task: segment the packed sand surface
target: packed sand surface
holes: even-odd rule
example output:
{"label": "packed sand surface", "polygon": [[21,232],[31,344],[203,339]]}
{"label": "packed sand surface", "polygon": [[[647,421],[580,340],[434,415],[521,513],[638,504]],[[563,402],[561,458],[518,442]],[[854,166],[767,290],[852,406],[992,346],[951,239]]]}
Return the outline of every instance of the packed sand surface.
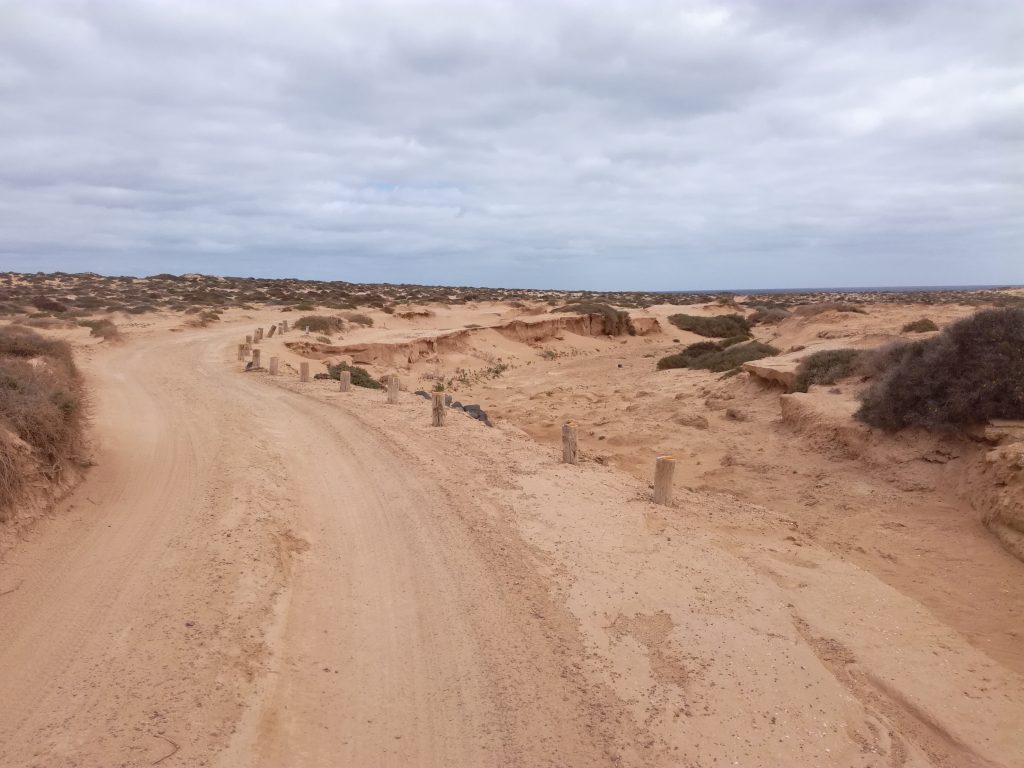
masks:
{"label": "packed sand surface", "polygon": [[[670,305],[635,312],[642,335],[608,338],[529,306],[477,303],[408,316],[371,312],[374,323],[322,342],[295,329],[260,343],[263,359],[281,357],[281,376],[244,369],[235,352],[245,334],[297,316],[275,310],[231,310],[209,328],[190,328],[163,312],[137,321],[122,345],[86,343],[73,331],[94,397],[97,465],[53,514],[19,530],[0,567],[0,766],[686,766],[1024,766],[1024,564],[1001,545],[957,487],[980,488],[984,450],[913,433],[893,440],[850,425],[856,385],[787,396],[755,376],[654,369],[656,359],[700,338],[669,326]],[[920,307],[885,305],[861,314],[826,313],[755,331],[779,348],[877,345],[923,314]],[[337,381],[298,382],[300,362],[363,362],[373,374],[399,373],[405,385],[397,406],[373,389],[339,392]],[[493,429],[452,410],[443,429],[430,426],[430,403],[411,392],[442,379],[457,399],[487,409]],[[678,458],[675,504],[666,508],[649,502],[653,457],[669,451]],[[566,418],[578,421],[583,462],[560,464],[559,429]],[[944,304],[926,311],[940,325],[971,310]],[[684,311],[711,314],[730,311],[709,304]]]}

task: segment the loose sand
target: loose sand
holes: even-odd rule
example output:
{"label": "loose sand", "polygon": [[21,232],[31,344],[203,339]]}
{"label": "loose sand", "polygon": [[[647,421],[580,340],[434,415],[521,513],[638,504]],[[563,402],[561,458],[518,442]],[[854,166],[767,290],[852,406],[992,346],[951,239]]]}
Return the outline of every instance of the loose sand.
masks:
{"label": "loose sand", "polygon": [[[397,344],[373,373],[399,372],[409,388],[460,375],[458,398],[489,409],[493,430],[453,412],[443,430],[430,427],[429,403],[406,392],[395,407],[374,391],[337,392],[336,382],[297,382],[299,330],[263,342],[262,357],[281,356],[283,376],[242,372],[234,351],[243,334],[295,314],[232,311],[210,328],[173,330],[174,318],[141,319],[122,347],[97,346],[73,332],[95,393],[97,465],[61,509],[29,530],[0,565],[0,766],[714,766],[1018,766],[1024,763],[1024,571],[949,487],[963,458],[916,437],[892,446],[844,431],[853,393],[816,393],[781,410],[778,393],[755,381],[687,371],[654,372],[654,360],[692,338],[663,319],[678,308],[654,307],[662,331],[621,340],[567,333],[528,341],[494,329],[476,330],[449,351],[407,353],[406,342],[476,325],[493,326],[537,316],[502,305],[481,305],[407,319],[375,312],[376,327],[351,331],[332,344]],[[842,338],[862,346],[894,334],[921,310],[879,306],[862,315],[793,320],[770,332],[783,349]],[[680,457],[674,508],[648,502],[652,456],[663,451]],[[557,430],[567,416],[579,422],[584,462],[576,468],[558,463]],[[926,313],[941,324],[969,310],[936,306]]]}

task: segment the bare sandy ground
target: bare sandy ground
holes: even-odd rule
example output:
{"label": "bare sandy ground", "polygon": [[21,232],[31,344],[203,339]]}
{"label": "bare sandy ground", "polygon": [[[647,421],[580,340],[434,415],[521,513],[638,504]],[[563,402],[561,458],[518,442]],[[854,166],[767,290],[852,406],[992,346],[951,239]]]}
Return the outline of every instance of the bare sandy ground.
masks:
{"label": "bare sandy ground", "polygon": [[[742,381],[717,383],[690,372],[649,372],[676,334],[626,341],[566,336],[529,347],[489,331],[475,348],[405,366],[410,380],[438,369],[508,358],[515,367],[463,389],[497,414],[494,430],[452,412],[444,429],[429,427],[429,405],[408,393],[393,407],[376,391],[337,392],[333,382],[299,383],[293,371],[300,359],[274,338],[262,352],[285,358],[285,376],[240,372],[234,348],[247,329],[288,317],[268,311],[204,329],[170,332],[165,321],[134,329],[128,344],[93,350],[87,365],[96,396],[97,465],[60,511],[36,526],[0,566],[0,766],[791,766],[1018,766],[1024,763],[1024,685],[1020,656],[1022,564],[1004,552],[935,485],[897,489],[898,476],[870,478],[857,461],[806,448],[779,418],[777,397]],[[354,332],[345,342],[427,328],[498,322],[518,314],[504,307],[476,307],[417,321],[378,317],[387,327]],[[644,466],[667,446],[706,469],[683,469],[674,509],[652,506]],[[743,421],[707,405],[709,427],[659,432],[660,407],[730,401]],[[564,414],[586,420],[585,463],[561,466],[549,432]],[[808,492],[816,504],[792,503]]]}

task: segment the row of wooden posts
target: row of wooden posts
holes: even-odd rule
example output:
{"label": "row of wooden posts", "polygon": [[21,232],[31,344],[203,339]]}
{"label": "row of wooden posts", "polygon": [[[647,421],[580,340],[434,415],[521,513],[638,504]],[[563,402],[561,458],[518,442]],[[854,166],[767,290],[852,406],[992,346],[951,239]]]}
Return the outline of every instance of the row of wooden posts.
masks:
{"label": "row of wooden posts", "polygon": [[[672,502],[673,479],[675,466],[675,458],[669,454],[656,457],[655,465],[654,488],[653,498],[656,504],[671,506]],[[573,421],[566,421],[562,427],[562,453],[563,463],[577,465],[579,458],[577,432],[577,424]]]}
{"label": "row of wooden posts", "polygon": [[[675,460],[671,455],[656,456],[653,499],[656,504],[671,506]],[[577,465],[579,458],[577,431],[577,424],[573,421],[566,421],[562,427],[562,453],[563,463]],[[245,344],[239,344],[238,359],[243,361],[246,355],[251,353],[253,368],[259,368],[261,363],[261,352],[252,345],[263,338],[263,328],[258,328],[254,336],[247,335]],[[444,426],[446,413],[443,393],[434,391],[431,395],[432,425],[436,427]],[[397,404],[399,400],[400,383],[398,375],[389,375],[384,378],[388,404]],[[339,391],[348,393],[351,389],[351,371],[344,370],[339,373]],[[300,362],[300,382],[310,382],[310,367],[308,362]],[[269,359],[268,373],[273,376],[279,375],[279,358],[274,356]],[[281,333],[288,331],[287,320],[281,324]],[[272,326],[268,338],[273,336],[277,326]]]}

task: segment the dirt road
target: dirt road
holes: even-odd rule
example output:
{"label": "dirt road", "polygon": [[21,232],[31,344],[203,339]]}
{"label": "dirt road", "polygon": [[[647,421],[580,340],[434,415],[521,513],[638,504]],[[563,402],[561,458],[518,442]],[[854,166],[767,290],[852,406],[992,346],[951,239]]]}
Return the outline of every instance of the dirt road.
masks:
{"label": "dirt road", "polygon": [[[492,766],[709,765],[718,760],[750,765],[1013,765],[1024,749],[1016,718],[1024,711],[1024,683],[883,584],[810,550],[791,557],[781,540],[751,545],[705,525],[724,509],[702,497],[683,494],[688,523],[650,505],[635,480],[598,466],[566,469],[513,430],[490,430],[454,414],[444,431],[427,428],[426,404],[409,396],[395,408],[367,390],[346,397],[327,386],[239,373],[230,350],[239,332],[225,329],[149,335],[96,359],[91,372],[98,434],[97,465],[61,512],[43,523],[0,569],[0,766]],[[854,621],[860,610],[900,617],[877,632]],[[845,606],[830,605],[838,584],[858,595]]]}

